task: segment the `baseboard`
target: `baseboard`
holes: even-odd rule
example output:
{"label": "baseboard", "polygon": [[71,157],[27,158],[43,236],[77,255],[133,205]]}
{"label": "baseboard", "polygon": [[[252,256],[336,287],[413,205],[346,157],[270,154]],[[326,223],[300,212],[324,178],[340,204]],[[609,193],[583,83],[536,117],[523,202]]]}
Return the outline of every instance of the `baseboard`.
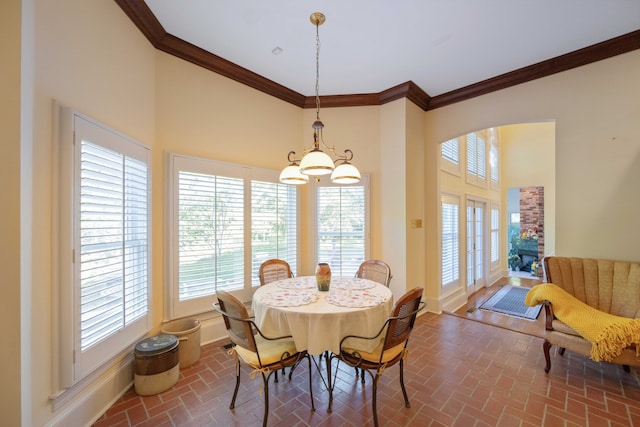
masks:
{"label": "baseboard", "polygon": [[133,380],[133,354],[116,363],[97,378],[89,382],[84,389],[64,404],[64,407],[54,412],[53,416],[45,426],[50,427],[83,426],[90,426],[131,387]]}
{"label": "baseboard", "polygon": [[[96,421],[132,386],[134,369],[133,359],[133,353],[130,353],[121,359],[115,362],[99,376],[87,382],[84,388],[73,397],[63,404],[61,408],[55,411],[52,418],[47,422],[46,427],[90,426]],[[202,320],[201,327],[201,345],[225,340],[228,336],[221,316]]]}

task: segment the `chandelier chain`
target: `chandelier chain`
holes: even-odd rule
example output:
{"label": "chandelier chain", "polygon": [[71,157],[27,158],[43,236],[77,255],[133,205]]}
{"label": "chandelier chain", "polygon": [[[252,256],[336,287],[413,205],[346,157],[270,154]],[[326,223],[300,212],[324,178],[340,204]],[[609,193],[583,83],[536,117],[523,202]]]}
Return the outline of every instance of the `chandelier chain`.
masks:
{"label": "chandelier chain", "polygon": [[319,63],[320,47],[321,47],[319,35],[319,22],[316,22],[316,84],[315,88],[316,96],[316,119],[319,120],[320,99],[319,96]]}
{"label": "chandelier chain", "polygon": [[[353,152],[349,149],[344,149],[344,155],[338,155],[334,146],[329,146],[323,141],[322,132],[324,125],[319,119],[320,101],[319,90],[320,68],[320,52],[321,44],[319,34],[319,26],[325,22],[325,16],[319,12],[315,12],[310,17],[311,22],[316,26],[316,83],[315,87],[316,121],[312,124],[313,132],[313,144],[309,147],[303,147],[303,157],[299,160],[295,158],[296,151],[290,151],[287,157],[289,164],[281,173],[279,182],[295,185],[309,183],[309,176],[315,176],[316,181],[320,181],[320,175],[331,174],[331,182],[339,184],[351,184],[359,182],[361,178],[360,171],[349,162],[353,159]],[[321,150],[320,144],[334,156],[332,157]]]}

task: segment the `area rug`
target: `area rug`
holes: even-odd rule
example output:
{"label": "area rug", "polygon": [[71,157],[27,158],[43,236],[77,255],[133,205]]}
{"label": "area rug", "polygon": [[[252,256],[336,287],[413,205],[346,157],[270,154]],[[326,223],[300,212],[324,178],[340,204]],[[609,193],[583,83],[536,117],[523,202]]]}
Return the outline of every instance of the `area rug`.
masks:
{"label": "area rug", "polygon": [[525,297],[529,290],[529,288],[505,285],[484,302],[479,308],[485,310],[522,318],[529,320],[533,320],[537,319],[542,307],[541,305],[530,307],[524,304]]}

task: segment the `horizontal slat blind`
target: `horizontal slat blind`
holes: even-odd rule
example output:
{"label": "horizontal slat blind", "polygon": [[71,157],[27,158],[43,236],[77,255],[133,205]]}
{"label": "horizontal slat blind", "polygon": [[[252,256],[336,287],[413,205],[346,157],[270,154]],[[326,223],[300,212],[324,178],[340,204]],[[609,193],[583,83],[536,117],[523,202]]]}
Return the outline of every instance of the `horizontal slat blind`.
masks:
{"label": "horizontal slat blind", "polygon": [[319,187],[317,193],[317,219],[318,229],[317,244],[318,262],[328,262],[334,276],[354,276],[360,264],[364,261],[366,237],[365,232],[365,187],[361,186],[333,187]]}
{"label": "horizontal slat blind", "polygon": [[147,164],[83,140],[81,147],[80,210],[80,347],[83,352],[147,313],[148,283],[147,186],[148,175]]}
{"label": "horizontal slat blind", "polygon": [[215,294],[216,289],[230,290],[244,288],[244,179],[217,176],[180,171],[178,178],[179,193],[178,204],[178,281],[178,296],[181,301]]}
{"label": "horizontal slat blind", "polygon": [[457,165],[459,162],[459,141],[458,137],[444,142],[441,144],[442,158],[448,161]]}
{"label": "horizontal slat blind", "polygon": [[500,251],[499,244],[499,210],[491,208],[491,262],[493,263],[499,261],[499,255]]}
{"label": "horizontal slat blind", "polygon": [[251,192],[252,220],[251,226],[252,246],[252,285],[259,285],[258,273],[260,265],[266,260],[275,258],[286,260],[294,273],[297,269],[297,196],[296,187],[272,182],[257,181],[253,180]]}
{"label": "horizontal slat blind", "polygon": [[468,173],[476,177],[479,184],[480,183],[486,180],[486,145],[485,138],[477,133],[467,133],[467,169]]}
{"label": "horizontal slat blind", "polygon": [[443,200],[441,208],[442,221],[441,252],[442,286],[455,282],[459,279],[459,205]]}

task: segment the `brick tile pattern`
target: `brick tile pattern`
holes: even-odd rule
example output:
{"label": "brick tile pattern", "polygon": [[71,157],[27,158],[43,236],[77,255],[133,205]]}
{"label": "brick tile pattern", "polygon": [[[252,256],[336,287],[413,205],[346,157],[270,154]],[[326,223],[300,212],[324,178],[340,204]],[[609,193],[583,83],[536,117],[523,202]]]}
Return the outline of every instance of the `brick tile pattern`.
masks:
{"label": "brick tile pattern", "polygon": [[[542,338],[448,314],[425,313],[417,319],[410,343],[408,360],[405,366],[405,382],[412,407],[405,409],[399,384],[398,365],[385,370],[378,387],[378,414],[381,426],[459,426],[463,427],[606,426],[611,427],[640,426],[640,379],[636,370],[626,374],[620,366],[595,362],[567,351],[563,357],[552,348],[552,369],[545,375]],[[166,392],[152,396],[140,397],[131,389],[95,423],[94,427],[129,426],[258,426],[262,423],[263,399],[259,392],[260,378],[250,380],[248,370],[244,370],[235,409],[229,410],[235,379],[233,359],[219,342],[203,346],[201,359],[190,367],[182,370],[177,384]],[[353,369],[341,364],[335,386],[333,412],[327,413],[328,393],[315,366],[313,383],[316,411],[310,412],[306,363],[297,368],[291,381],[281,378],[278,384],[270,383],[270,403],[269,426],[367,426],[373,424],[371,409],[371,380],[369,376],[364,386],[357,380]]]}

